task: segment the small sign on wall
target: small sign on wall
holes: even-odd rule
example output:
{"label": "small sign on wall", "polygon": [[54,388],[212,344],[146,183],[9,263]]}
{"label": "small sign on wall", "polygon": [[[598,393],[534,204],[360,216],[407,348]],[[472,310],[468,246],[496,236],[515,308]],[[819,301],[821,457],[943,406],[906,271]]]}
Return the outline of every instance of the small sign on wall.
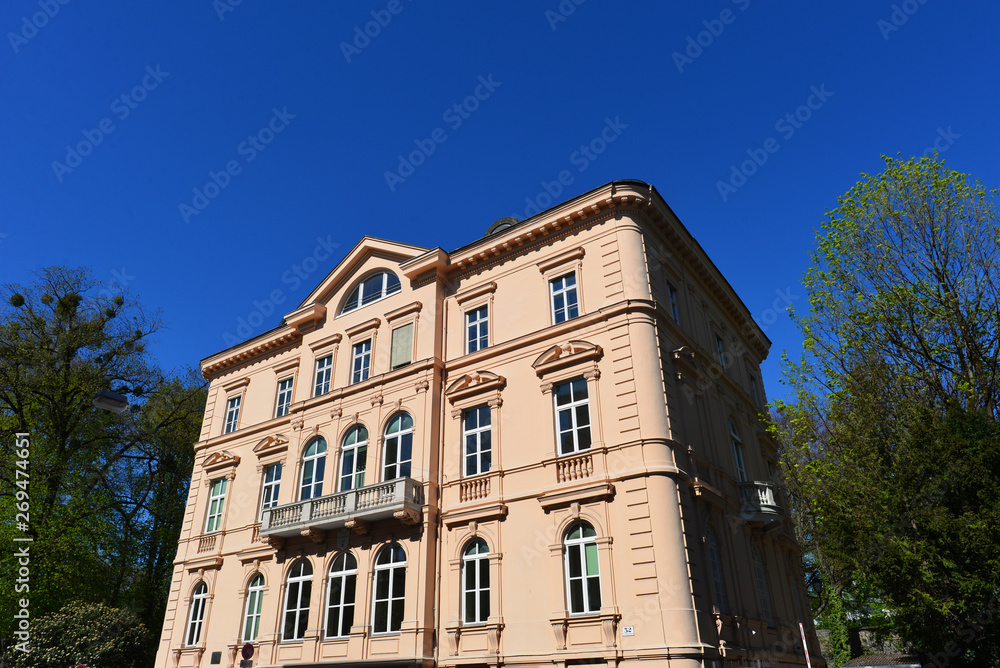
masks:
{"label": "small sign on wall", "polygon": [[633,626],[625,626],[623,627],[622,628],[622,635],[625,636],[633,636],[635,635]]}

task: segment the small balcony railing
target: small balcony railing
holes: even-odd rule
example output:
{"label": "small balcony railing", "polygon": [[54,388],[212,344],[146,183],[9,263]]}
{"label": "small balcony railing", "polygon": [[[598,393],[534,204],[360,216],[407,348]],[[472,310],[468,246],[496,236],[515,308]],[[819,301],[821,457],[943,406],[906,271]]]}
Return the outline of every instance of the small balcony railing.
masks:
{"label": "small balcony railing", "polygon": [[260,537],[274,536],[283,538],[301,535],[316,536],[318,532],[338,529],[346,526],[363,534],[368,523],[393,517],[407,524],[414,524],[419,521],[423,500],[423,486],[413,478],[400,478],[395,480],[279,506],[264,511],[260,528]]}
{"label": "small balcony railing", "polygon": [[740,515],[742,519],[752,522],[762,523],[770,526],[777,526],[780,522],[783,515],[782,508],[777,504],[778,494],[777,486],[772,483],[757,481],[739,483],[742,500]]}

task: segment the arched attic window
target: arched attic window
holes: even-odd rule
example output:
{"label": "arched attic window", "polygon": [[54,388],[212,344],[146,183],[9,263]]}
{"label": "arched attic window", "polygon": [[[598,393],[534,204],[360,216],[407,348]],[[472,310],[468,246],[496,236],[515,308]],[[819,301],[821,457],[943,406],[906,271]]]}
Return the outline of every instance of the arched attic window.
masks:
{"label": "arched attic window", "polygon": [[401,291],[401,284],[399,278],[391,272],[383,270],[370,275],[360,282],[352,289],[346,302],[341,310],[341,314],[345,314]]}

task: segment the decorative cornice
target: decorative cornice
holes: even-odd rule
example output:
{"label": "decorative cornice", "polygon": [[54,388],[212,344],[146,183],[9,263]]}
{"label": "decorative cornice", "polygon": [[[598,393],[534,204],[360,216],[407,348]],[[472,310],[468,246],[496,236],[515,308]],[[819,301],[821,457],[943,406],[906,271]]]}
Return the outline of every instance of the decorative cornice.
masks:
{"label": "decorative cornice", "polygon": [[444,393],[446,397],[452,404],[461,399],[476,394],[502,390],[506,383],[505,377],[486,371],[477,371],[463,375],[448,386]]}
{"label": "decorative cornice", "polygon": [[268,352],[301,338],[301,334],[293,328],[287,327],[282,327],[269,336],[258,338],[239,347],[224,352],[203,362],[202,371],[203,378],[209,379],[234,366],[256,358]]}
{"label": "decorative cornice", "polygon": [[240,457],[226,450],[207,456],[203,463],[203,467],[207,472],[212,472],[228,468],[234,468],[239,465]]}
{"label": "decorative cornice", "polygon": [[584,257],[585,252],[583,247],[580,247],[564,252],[546,259],[537,263],[538,268],[540,272],[544,273],[555,267],[580,259]]}
{"label": "decorative cornice", "polygon": [[381,320],[376,317],[345,330],[345,335],[349,338],[354,338],[360,334],[368,332],[368,331],[377,329],[381,322]]}
{"label": "decorative cornice", "polygon": [[538,356],[532,365],[539,377],[560,368],[593,360],[595,361],[601,358],[603,351],[601,347],[586,341],[572,340],[551,347]]}
{"label": "decorative cornice", "polygon": [[287,450],[288,444],[288,439],[284,436],[280,434],[274,434],[266,437],[259,442],[253,449],[254,454],[259,458],[268,456],[282,452]]}
{"label": "decorative cornice", "polygon": [[317,323],[325,317],[327,310],[326,306],[322,304],[314,302],[298,309],[289,314],[284,317],[284,322],[289,326],[301,333],[304,327],[312,323]]}
{"label": "decorative cornice", "polygon": [[315,353],[325,348],[338,344],[343,338],[340,333],[336,333],[308,344],[308,347]]}
{"label": "decorative cornice", "polygon": [[492,293],[496,291],[497,286],[496,282],[491,281],[491,282],[468,289],[455,295],[455,299],[458,304],[460,304],[483,295]]}
{"label": "decorative cornice", "polygon": [[223,391],[227,394],[245,386],[249,385],[250,381],[249,376],[235,380],[231,381],[223,385]]}
{"label": "decorative cornice", "polygon": [[384,314],[387,323],[391,323],[396,320],[412,313],[419,313],[422,307],[422,302],[418,301],[414,301],[414,302]]}

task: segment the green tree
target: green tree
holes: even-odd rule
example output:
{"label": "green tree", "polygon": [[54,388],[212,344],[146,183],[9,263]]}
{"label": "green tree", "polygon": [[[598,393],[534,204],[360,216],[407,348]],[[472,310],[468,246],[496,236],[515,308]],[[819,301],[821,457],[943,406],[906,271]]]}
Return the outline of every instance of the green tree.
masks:
{"label": "green tree", "polygon": [[[171,376],[161,372],[144,347],[162,324],[158,314],[145,311],[130,294],[112,295],[92,278],[88,270],[53,267],[40,270],[31,286],[7,285],[0,311],[0,508],[4,515],[0,538],[8,543],[23,532],[31,538],[30,597],[32,617],[59,611],[69,599],[100,603],[129,610],[151,628],[160,628],[193,458],[192,444],[197,440],[205,398],[203,383],[192,373]],[[16,433],[27,433],[30,440],[30,518],[26,533],[15,524],[16,462],[14,447]],[[6,577],[0,584],[0,637],[11,638],[15,601],[23,596]],[[111,389],[131,397],[131,409],[121,416],[96,409],[91,402],[97,391]],[[11,553],[3,553],[0,562],[5,573],[15,572]],[[149,636],[144,652],[150,663],[156,640]]]}
{"label": "green tree", "polygon": [[149,641],[149,632],[137,617],[125,611],[98,604],[78,602],[69,602],[57,612],[46,614],[34,620],[31,631],[32,637],[28,652],[14,650],[10,654],[10,660],[14,668],[64,668],[81,664],[103,668],[131,668],[142,665],[143,648]]}
{"label": "green tree", "polygon": [[1000,430],[997,423],[1000,392],[1000,234],[993,191],[944,166],[942,160],[925,158],[907,160],[887,158],[884,172],[863,178],[828,215],[804,280],[809,300],[809,313],[794,316],[804,336],[805,357],[799,364],[788,363],[785,381],[795,393],[792,401],[776,402],[773,429],[783,443],[782,464],[799,519],[809,531],[809,548],[827,588],[818,603],[835,594],[854,618],[878,619],[912,647],[947,665],[994,665],[1000,646],[1000,506],[996,492],[1000,478]]}

